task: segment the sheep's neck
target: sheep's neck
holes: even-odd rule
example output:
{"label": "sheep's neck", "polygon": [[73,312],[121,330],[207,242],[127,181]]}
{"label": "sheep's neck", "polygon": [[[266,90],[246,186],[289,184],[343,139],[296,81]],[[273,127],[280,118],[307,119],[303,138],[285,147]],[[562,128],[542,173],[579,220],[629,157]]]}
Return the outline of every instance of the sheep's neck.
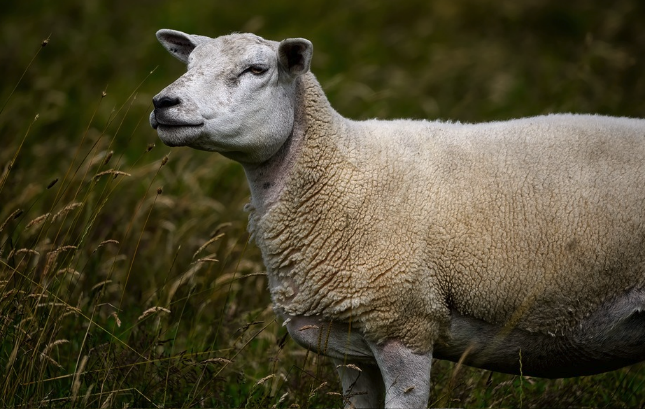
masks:
{"label": "sheep's neck", "polygon": [[[306,74],[297,83],[294,116],[294,125],[291,133],[279,151],[269,160],[261,164],[244,165],[244,167],[251,192],[251,209],[263,213],[277,201],[285,187],[286,182],[291,176],[295,162],[304,160],[299,153],[303,144],[311,145],[316,144],[315,140],[323,136],[318,128],[329,128],[344,120],[330,105],[320,85],[312,74]],[[308,156],[305,160],[311,160]]]}
{"label": "sheep's neck", "polygon": [[341,200],[331,200],[335,195],[342,159],[339,136],[344,135],[340,130],[347,127],[349,122],[333,110],[313,75],[305,75],[298,87],[293,134],[275,158],[262,166],[246,170],[252,194],[249,219],[249,230],[261,250],[268,273],[269,285],[276,309],[292,315],[327,312],[333,302],[331,298],[325,296],[325,290],[307,285],[308,278],[326,273],[315,266],[321,262],[322,253],[317,253],[313,250],[322,244],[307,242],[315,236],[320,240],[335,240],[346,233],[331,225],[344,217],[338,210],[351,195],[347,195]]}

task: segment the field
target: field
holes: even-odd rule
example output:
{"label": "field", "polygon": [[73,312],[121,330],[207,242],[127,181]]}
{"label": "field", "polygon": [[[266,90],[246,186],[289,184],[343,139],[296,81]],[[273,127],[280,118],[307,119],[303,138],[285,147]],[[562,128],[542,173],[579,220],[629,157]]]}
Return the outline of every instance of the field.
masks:
{"label": "field", "polygon": [[[4,3],[0,17],[0,142],[0,407],[294,407],[307,408],[343,406],[343,395],[331,362],[296,345],[273,315],[260,253],[248,237],[243,206],[250,198],[241,166],[216,154],[163,146],[148,123],[152,97],[181,74],[185,68],[158,44],[153,33],[162,27],[211,36],[249,30],[269,39],[307,37],[315,46],[312,67],[335,109],[349,118],[422,118],[470,122],[496,120],[558,112],[645,117],[645,1],[617,0],[608,5],[601,2],[540,0],[518,1],[449,0],[392,2],[315,0],[305,2],[213,1],[34,1]],[[507,375],[434,361],[431,405],[446,407],[645,407],[645,364],[595,376],[552,380]]]}

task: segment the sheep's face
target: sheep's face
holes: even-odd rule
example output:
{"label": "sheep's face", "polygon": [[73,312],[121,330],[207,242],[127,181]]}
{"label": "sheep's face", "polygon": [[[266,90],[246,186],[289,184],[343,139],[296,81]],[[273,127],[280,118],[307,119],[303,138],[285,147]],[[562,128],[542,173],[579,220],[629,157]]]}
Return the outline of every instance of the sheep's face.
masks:
{"label": "sheep's face", "polygon": [[313,48],[310,42],[304,39],[288,39],[279,43],[265,40],[252,34],[235,34],[212,39],[207,37],[191,35],[171,30],[160,30],[157,34],[158,39],[168,51],[187,65],[186,73],[153,98],[155,108],[150,117],[150,123],[157,131],[161,140],[169,146],[189,146],[200,150],[215,151],[243,163],[261,163],[272,157],[289,137],[293,129],[296,86],[296,78],[308,71]]}

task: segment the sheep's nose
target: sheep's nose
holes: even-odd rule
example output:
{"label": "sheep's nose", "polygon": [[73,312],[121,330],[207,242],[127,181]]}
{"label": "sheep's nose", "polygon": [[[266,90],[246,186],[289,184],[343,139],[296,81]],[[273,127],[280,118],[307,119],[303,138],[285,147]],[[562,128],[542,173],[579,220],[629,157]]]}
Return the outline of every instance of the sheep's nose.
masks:
{"label": "sheep's nose", "polygon": [[181,104],[179,103],[181,102],[179,98],[175,97],[161,96],[163,97],[154,97],[153,100],[153,104],[156,109],[167,108],[174,106]]}

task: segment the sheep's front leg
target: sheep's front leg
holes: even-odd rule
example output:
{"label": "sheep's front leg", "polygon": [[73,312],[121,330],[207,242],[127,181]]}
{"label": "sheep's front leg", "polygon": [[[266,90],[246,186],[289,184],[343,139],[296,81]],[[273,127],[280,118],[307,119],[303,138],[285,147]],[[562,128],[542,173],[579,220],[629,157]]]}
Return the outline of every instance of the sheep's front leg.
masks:
{"label": "sheep's front leg", "polygon": [[340,378],[343,389],[344,399],[346,403],[346,407],[363,408],[377,408],[381,406],[381,401],[383,394],[383,381],[381,376],[379,367],[377,365],[364,362],[355,362],[345,359],[332,359],[335,365]]}
{"label": "sheep's front leg", "polygon": [[432,353],[416,354],[404,346],[401,342],[394,340],[389,340],[381,344],[369,343],[382,375],[385,389],[385,408],[427,408],[430,390],[430,374],[432,358]]}

